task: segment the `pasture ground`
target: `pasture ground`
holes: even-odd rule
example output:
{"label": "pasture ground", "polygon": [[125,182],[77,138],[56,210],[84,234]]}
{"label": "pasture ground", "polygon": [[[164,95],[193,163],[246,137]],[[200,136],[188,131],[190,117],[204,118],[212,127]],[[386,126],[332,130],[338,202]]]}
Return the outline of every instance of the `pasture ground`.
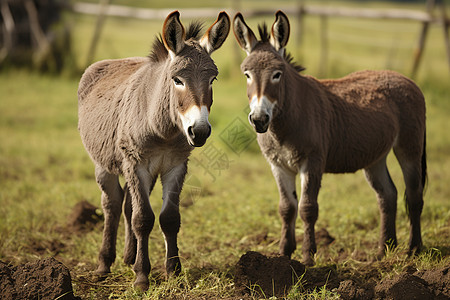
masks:
{"label": "pasture ground", "polygon": [[[75,206],[84,200],[100,208],[100,193],[95,183],[93,166],[81,143],[77,130],[77,102],[76,93],[79,77],[44,75],[24,70],[2,69],[0,80],[0,260],[11,267],[51,257],[55,258],[69,268],[75,295],[85,299],[258,299],[272,297],[260,284],[240,284],[236,277],[239,259],[250,250],[272,258],[276,255],[281,224],[278,214],[278,193],[268,165],[262,156],[247,122],[245,80],[235,62],[233,34],[213,56],[220,71],[219,80],[214,85],[214,102],[211,114],[213,134],[203,148],[195,149],[191,158],[181,205],[182,226],[179,236],[179,245],[183,271],[180,277],[166,280],[164,274],[164,242],[157,225],[150,236],[150,250],[152,267],[150,291],[142,294],[131,288],[134,278],[133,271],[122,263],[124,237],[119,233],[117,259],[113,266],[111,276],[99,282],[91,272],[96,268],[102,226],[100,210],[93,210],[100,216],[82,228],[74,226],[73,215]],[[441,28],[432,27],[427,42],[427,49],[416,81],[423,91],[427,102],[427,142],[429,181],[422,218],[424,250],[418,257],[408,258],[406,252],[409,230],[402,197],[403,187],[401,172],[393,156],[389,157],[390,172],[399,192],[397,220],[398,248],[387,253],[386,258],[380,261],[374,260],[378,238],[379,215],[374,193],[367,184],[362,173],[325,176],[319,198],[319,219],[316,226],[319,241],[316,266],[297,276],[294,286],[278,298],[336,299],[345,293],[351,298],[356,295],[399,298],[395,291],[408,289],[418,296],[449,298],[450,236],[450,121],[449,77]],[[329,24],[330,47],[327,77],[338,77],[359,69],[393,69],[408,75],[420,25],[410,22],[372,21],[345,19],[330,19]],[[111,18],[107,20],[99,46],[96,59],[146,55],[155,35],[160,32],[161,23]],[[306,20],[302,47],[297,50],[294,31],[288,48],[297,61],[307,67],[306,74],[318,75],[320,57],[319,20],[309,16]],[[83,16],[67,16],[74,30],[74,52],[80,67],[84,62],[95,18]],[[161,206],[161,187],[158,183],[151,196],[152,207],[157,215]],[[299,219],[296,234],[300,243],[303,230]],[[253,29],[261,18],[247,20]],[[299,261],[302,253],[298,248],[292,258]],[[273,17],[266,17],[267,24],[273,23]]]}

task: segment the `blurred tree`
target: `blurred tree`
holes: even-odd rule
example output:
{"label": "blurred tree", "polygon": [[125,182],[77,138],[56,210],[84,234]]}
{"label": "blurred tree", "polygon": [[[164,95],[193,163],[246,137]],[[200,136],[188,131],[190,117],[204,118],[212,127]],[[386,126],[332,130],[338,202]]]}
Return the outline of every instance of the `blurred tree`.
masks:
{"label": "blurred tree", "polygon": [[1,25],[0,38],[0,66],[10,65],[29,66],[44,71],[60,72],[66,62],[70,61],[72,56],[70,38],[70,30],[62,22],[61,16],[64,9],[68,8],[68,0],[0,0],[0,21]]}

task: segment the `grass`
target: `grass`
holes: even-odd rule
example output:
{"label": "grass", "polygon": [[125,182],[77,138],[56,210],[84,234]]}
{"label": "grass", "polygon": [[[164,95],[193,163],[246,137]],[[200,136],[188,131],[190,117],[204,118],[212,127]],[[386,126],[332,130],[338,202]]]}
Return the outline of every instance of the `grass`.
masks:
{"label": "grass", "polygon": [[[76,295],[82,294],[84,298],[158,299],[234,298],[237,294],[233,281],[234,265],[245,251],[252,250],[268,255],[276,253],[281,225],[277,210],[278,193],[268,165],[261,154],[254,139],[242,153],[234,153],[221,138],[221,134],[233,121],[246,123],[246,100],[245,81],[234,61],[235,41],[231,34],[223,47],[212,55],[220,71],[219,80],[214,87],[214,103],[211,114],[213,133],[205,147],[214,147],[227,159],[221,170],[211,168],[206,170],[197,162],[204,159],[204,148],[196,149],[191,159],[188,179],[182,197],[184,204],[181,209],[182,225],[179,237],[180,256],[184,267],[182,276],[166,281],[163,275],[164,241],[157,225],[151,235],[150,250],[152,267],[150,290],[142,295],[130,288],[135,276],[122,262],[123,236],[118,237],[118,257],[111,277],[103,282],[96,282],[89,271],[95,270],[101,238],[101,224],[94,230],[81,235],[69,232],[65,226],[72,207],[79,201],[86,200],[100,207],[100,193],[95,183],[93,166],[81,143],[77,130],[77,102],[76,93],[78,78],[40,74],[23,70],[3,70],[0,75],[0,205],[0,260],[17,264],[53,255],[70,267]],[[367,264],[373,256],[378,238],[379,216],[375,196],[361,173],[341,175],[325,175],[319,198],[320,214],[316,229],[326,228],[336,240],[330,246],[319,245],[316,267],[333,268],[343,276],[381,279],[402,272],[409,266],[422,270],[450,264],[450,177],[450,136],[448,132],[450,107],[447,69],[441,29],[432,26],[417,81],[427,98],[429,184],[422,218],[425,252],[413,259],[406,259],[405,249],[409,234],[407,217],[403,208],[402,197],[403,185],[400,169],[393,156],[389,158],[390,171],[399,191],[399,206],[397,224],[399,248],[388,254],[385,261]],[[337,77],[358,69],[380,69],[388,67],[409,75],[413,52],[420,25],[408,22],[383,22],[333,18],[329,23],[330,46],[327,73],[328,77]],[[147,54],[154,36],[160,31],[161,23],[111,18],[107,20],[95,59],[114,58]],[[319,19],[307,16],[301,48],[297,50],[295,33],[287,49],[307,68],[306,74],[319,74],[320,45],[318,37]],[[91,16],[68,16],[73,28],[75,53],[79,67],[84,64],[95,21]],[[307,291],[302,284],[296,284],[287,298],[328,299],[338,297],[327,286]],[[158,183],[151,197],[152,206],[157,215],[161,207],[161,187]],[[254,28],[262,19],[248,19],[248,24]],[[303,234],[301,221],[297,221],[297,237]],[[300,249],[292,257],[300,261]],[[262,297],[256,290],[250,298]],[[367,38],[357,43],[361,36]]]}

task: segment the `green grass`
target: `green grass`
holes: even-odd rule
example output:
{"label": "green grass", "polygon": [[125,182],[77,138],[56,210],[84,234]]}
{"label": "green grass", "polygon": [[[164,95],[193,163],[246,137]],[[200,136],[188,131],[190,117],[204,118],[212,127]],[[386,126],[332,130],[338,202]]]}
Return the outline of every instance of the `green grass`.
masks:
{"label": "green grass", "polygon": [[[193,197],[188,186],[183,191],[182,225],[179,237],[180,256],[184,267],[181,277],[166,281],[163,275],[164,243],[160,229],[156,226],[151,235],[150,250],[152,267],[150,290],[142,295],[130,288],[135,276],[122,262],[123,234],[118,237],[118,258],[112,269],[114,275],[103,282],[96,282],[90,273],[96,266],[101,237],[101,224],[93,231],[81,235],[71,233],[65,226],[72,207],[79,201],[86,200],[100,207],[100,193],[95,182],[93,166],[81,143],[77,129],[77,104],[76,91],[79,78],[45,75],[23,70],[3,70],[0,77],[0,260],[17,264],[53,255],[70,267],[76,293],[82,291],[85,299],[112,298],[130,299],[203,298],[235,298],[236,293],[233,281],[234,266],[242,254],[251,249],[270,256],[277,252],[281,222],[278,216],[278,192],[269,168],[254,140],[240,155],[231,151],[219,136],[236,118],[246,123],[247,103],[244,78],[235,62],[235,41],[232,33],[222,48],[212,55],[220,70],[219,81],[214,84],[214,103],[211,114],[213,133],[205,147],[216,147],[230,163],[221,170],[208,169],[209,173],[195,162],[204,158],[203,148],[195,149],[190,163],[187,183],[200,189],[200,195]],[[403,185],[400,169],[393,156],[389,158],[390,171],[399,191],[397,230],[400,246],[381,262],[370,265],[370,271],[376,270],[378,279],[395,275],[411,265],[420,270],[450,264],[450,141],[448,117],[450,113],[449,80],[441,29],[435,26],[431,29],[417,81],[426,95],[429,181],[422,218],[425,252],[412,260],[406,258],[405,251],[409,230],[402,199]],[[325,175],[319,198],[320,214],[316,229],[326,228],[336,241],[329,246],[318,246],[317,267],[335,266],[340,274],[372,276],[364,273],[369,259],[373,257],[378,239],[379,215],[374,193],[367,184],[362,173],[342,175]],[[332,18],[329,22],[330,42],[327,77],[337,77],[358,69],[373,69],[392,68],[409,76],[414,49],[420,26],[410,22],[384,22]],[[118,19],[111,18],[106,21],[95,60],[146,55],[154,37],[161,30],[161,22]],[[293,33],[288,49],[307,69],[305,73],[315,75],[319,74],[319,19],[306,17],[302,48],[296,49],[295,23],[292,19]],[[78,67],[83,66],[96,18],[76,15],[68,17],[72,25]],[[288,298],[329,299],[337,295],[325,287],[307,292],[299,283],[290,292]],[[152,206],[157,214],[161,207],[161,187],[158,183],[151,197]],[[262,19],[248,19],[248,24],[254,28]],[[301,236],[303,232],[300,219],[297,225],[297,236]],[[292,257],[301,260],[299,248]],[[251,298],[261,297],[256,290]],[[264,19],[271,25],[272,16]],[[356,43],[363,36],[362,44]]]}

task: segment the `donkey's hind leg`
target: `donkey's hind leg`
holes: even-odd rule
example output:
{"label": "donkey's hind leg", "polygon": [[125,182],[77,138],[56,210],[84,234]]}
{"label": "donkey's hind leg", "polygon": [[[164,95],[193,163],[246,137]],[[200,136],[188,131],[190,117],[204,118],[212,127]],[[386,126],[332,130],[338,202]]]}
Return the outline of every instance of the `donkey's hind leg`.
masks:
{"label": "donkey's hind leg", "polygon": [[96,272],[99,274],[104,275],[110,272],[110,265],[114,262],[116,255],[116,245],[117,231],[120,219],[121,211],[121,207],[123,199],[123,191],[118,180],[118,176],[110,173],[97,165],[95,169],[96,180],[102,192],[101,201],[105,219],[104,224],[102,244],[99,256],[99,265]]}
{"label": "donkey's hind leg", "polygon": [[273,175],[277,183],[280,197],[279,204],[279,213],[282,220],[282,225],[279,254],[290,257],[296,248],[295,229],[298,207],[298,202],[295,183],[296,174],[292,172],[275,165],[271,165]]}
{"label": "donkey's hind leg", "polygon": [[420,219],[424,203],[423,198],[424,185],[426,174],[426,166],[422,165],[427,163],[418,156],[415,158],[411,158],[398,148],[393,149],[401,167],[405,183],[405,203],[410,223],[409,255],[410,255],[420,251],[422,244]]}
{"label": "donkey's hind leg", "polygon": [[133,265],[135,263],[137,247],[137,240],[132,229],[132,200],[130,192],[126,183],[123,191],[125,192],[123,207],[124,216],[125,234],[124,260],[125,264],[129,265]]}
{"label": "donkey's hind leg", "polygon": [[379,255],[383,257],[386,246],[391,247],[397,246],[396,229],[395,221],[396,223],[397,199],[397,191],[388,171],[386,164],[386,156],[377,162],[364,170],[366,178],[368,182],[377,194],[377,198],[381,217],[380,229],[381,233],[379,245]]}

